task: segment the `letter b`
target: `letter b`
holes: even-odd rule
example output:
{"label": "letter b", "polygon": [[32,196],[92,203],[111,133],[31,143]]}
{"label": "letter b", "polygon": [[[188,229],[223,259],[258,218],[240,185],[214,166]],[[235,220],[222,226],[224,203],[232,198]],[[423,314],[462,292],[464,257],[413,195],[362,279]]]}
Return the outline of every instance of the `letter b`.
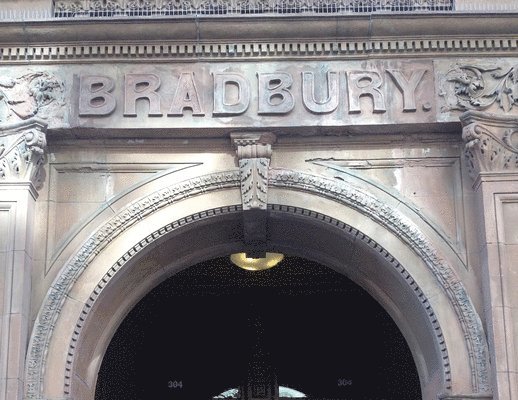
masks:
{"label": "letter b", "polygon": [[293,82],[291,74],[279,72],[280,73],[259,73],[257,74],[259,82],[259,97],[258,114],[285,114],[291,111],[294,106],[294,99],[292,93],[288,90],[291,86]]}
{"label": "letter b", "polygon": [[80,76],[79,101],[79,116],[97,116],[108,115],[114,111],[116,107],[116,101],[114,97],[111,93],[115,85],[113,79],[105,76]]}

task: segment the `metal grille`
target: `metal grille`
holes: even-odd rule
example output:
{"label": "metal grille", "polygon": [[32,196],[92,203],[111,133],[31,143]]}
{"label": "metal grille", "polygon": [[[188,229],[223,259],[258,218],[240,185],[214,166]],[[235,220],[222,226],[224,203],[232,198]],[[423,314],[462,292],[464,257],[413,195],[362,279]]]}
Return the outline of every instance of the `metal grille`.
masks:
{"label": "metal grille", "polygon": [[413,12],[454,11],[454,0],[54,0],[53,11],[54,18],[90,17],[136,17],[171,16],[188,15],[228,15],[261,14],[329,14]]}

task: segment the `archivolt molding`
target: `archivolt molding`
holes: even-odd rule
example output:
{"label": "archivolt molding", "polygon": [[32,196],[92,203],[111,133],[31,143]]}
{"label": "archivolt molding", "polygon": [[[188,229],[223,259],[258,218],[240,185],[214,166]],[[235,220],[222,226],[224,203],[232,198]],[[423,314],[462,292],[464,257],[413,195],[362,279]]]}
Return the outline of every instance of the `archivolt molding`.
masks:
{"label": "archivolt molding", "polygon": [[[437,345],[440,349],[444,374],[443,378],[447,389],[451,389],[451,369],[449,356],[443,333],[435,313],[428,299],[410,273],[386,250],[379,244],[363,233],[343,222],[317,212],[301,208],[275,204],[270,204],[267,209],[308,217],[333,226],[365,243],[386,260],[387,264],[392,266],[409,286],[414,294],[418,299],[426,314],[434,331]],[[75,326],[73,335],[69,345],[67,356],[67,365],[65,369],[65,379],[64,394],[71,395],[72,375],[76,346],[87,318],[95,302],[117,272],[131,259],[143,249],[162,237],[183,226],[196,221],[222,214],[243,211],[242,207],[236,205],[207,210],[173,222],[158,230],[132,247],[114,264],[98,283],[95,289],[90,295],[88,300],[83,308]]]}
{"label": "archivolt molding", "polygon": [[[462,283],[457,277],[451,266],[444,261],[414,223],[395,209],[379,201],[368,193],[351,185],[346,185],[340,181],[288,170],[270,169],[269,186],[292,189],[322,196],[355,209],[389,229],[407,243],[423,260],[435,276],[449,298],[459,318],[467,343],[472,374],[472,390],[476,393],[487,393],[491,391],[489,378],[487,345],[481,322]],[[28,354],[26,380],[27,398],[31,400],[40,399],[43,392],[43,376],[48,348],[55,323],[58,318],[69,291],[81,274],[108,243],[138,221],[160,209],[183,199],[205,192],[227,188],[240,187],[240,174],[238,170],[212,174],[193,179],[165,188],[129,205],[109,221],[90,237],[76,254],[65,266],[50,289],[43,303],[33,330]],[[142,240],[123,256],[116,265],[123,265],[143,248],[167,232],[165,227]],[[190,222],[196,218],[191,216],[186,222]],[[70,343],[72,349],[77,338]],[[84,320],[85,315],[81,315],[79,320]]]}
{"label": "archivolt molding", "polygon": [[[239,171],[232,171],[222,173],[212,174],[189,180],[170,187],[165,188],[129,205],[89,237],[76,254],[64,267],[49,290],[37,317],[30,342],[26,366],[26,387],[27,399],[33,400],[40,399],[43,392],[43,377],[48,348],[55,323],[58,318],[68,293],[77,279],[99,253],[115,238],[134,224],[149,215],[162,208],[198,194],[209,191],[240,186],[240,178]],[[124,256],[131,258],[141,249],[136,245],[133,250]],[[143,242],[147,240],[152,241],[153,237],[148,237]],[[124,262],[128,260],[120,260]]]}
{"label": "archivolt molding", "polygon": [[491,388],[489,380],[489,362],[487,344],[481,322],[462,283],[458,278],[450,265],[443,260],[427,239],[413,222],[395,209],[386,204],[381,202],[366,192],[349,186],[342,185],[340,182],[289,170],[272,170],[270,177],[270,185],[317,193],[331,199],[350,206],[387,227],[410,245],[415,252],[423,259],[449,297],[465,332],[470,358],[472,374],[472,385],[475,392],[490,392]]}

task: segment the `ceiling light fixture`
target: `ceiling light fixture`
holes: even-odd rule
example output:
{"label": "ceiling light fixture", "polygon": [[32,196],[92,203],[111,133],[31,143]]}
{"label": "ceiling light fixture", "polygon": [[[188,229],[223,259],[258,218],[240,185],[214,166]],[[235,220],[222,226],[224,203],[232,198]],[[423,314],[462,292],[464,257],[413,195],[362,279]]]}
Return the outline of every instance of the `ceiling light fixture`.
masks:
{"label": "ceiling light fixture", "polygon": [[235,253],[230,255],[230,259],[235,265],[243,269],[251,271],[256,271],[265,270],[273,267],[283,260],[284,255],[280,253],[266,253],[265,257],[259,258],[247,257],[247,253]]}

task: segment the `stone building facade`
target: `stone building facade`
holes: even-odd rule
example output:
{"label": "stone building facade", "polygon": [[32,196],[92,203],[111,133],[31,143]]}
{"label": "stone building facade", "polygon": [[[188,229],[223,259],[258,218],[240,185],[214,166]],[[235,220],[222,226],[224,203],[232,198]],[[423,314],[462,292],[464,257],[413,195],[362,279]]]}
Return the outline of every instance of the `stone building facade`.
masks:
{"label": "stone building facade", "polygon": [[258,258],[270,251],[307,258],[340,272],[365,289],[393,318],[412,352],[423,399],[518,399],[518,82],[518,15],[513,2],[453,0],[234,1],[2,0],[0,12],[0,400],[93,400],[102,358],[123,317],[158,283],[195,264],[241,251]]}

